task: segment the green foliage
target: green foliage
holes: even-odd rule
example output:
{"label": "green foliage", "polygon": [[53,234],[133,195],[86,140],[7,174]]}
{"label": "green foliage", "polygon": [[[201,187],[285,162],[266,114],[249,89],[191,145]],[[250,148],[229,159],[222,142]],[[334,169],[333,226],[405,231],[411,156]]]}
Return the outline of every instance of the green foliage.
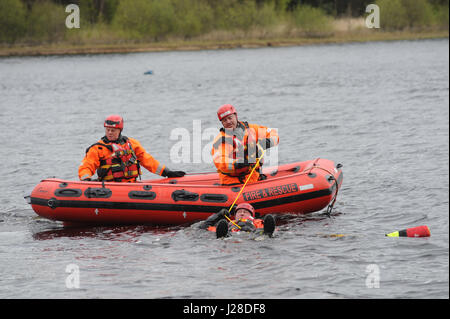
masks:
{"label": "green foliage", "polygon": [[428,26],[432,25],[433,21],[433,14],[431,5],[425,0],[402,0],[402,3],[406,10],[408,23],[408,27],[413,28],[419,28]]}
{"label": "green foliage", "polygon": [[214,20],[214,13],[212,9],[205,1],[193,0],[185,0],[183,1],[173,1],[177,24],[176,25],[176,34],[185,38],[189,38],[211,31]]}
{"label": "green foliage", "polygon": [[33,41],[46,42],[56,42],[63,39],[67,29],[65,25],[66,15],[64,7],[53,3],[49,1],[35,2],[27,19],[28,24],[27,33],[29,37],[33,39]]}
{"label": "green foliage", "polygon": [[263,4],[259,6],[252,0],[223,0],[223,2],[210,4],[204,0],[121,0],[113,24],[116,29],[138,39],[149,38],[157,40],[171,36],[178,36],[189,38],[217,29],[226,30],[242,30],[247,31],[252,27],[273,25],[278,20],[273,4]]}
{"label": "green foliage", "polygon": [[126,31],[127,35],[136,38],[148,38],[156,40],[163,38],[172,32],[176,31],[176,26],[177,24],[175,10],[170,0],[121,0],[115,17],[113,23],[116,29]]}
{"label": "green foliage", "polygon": [[100,12],[104,21],[108,23],[111,23],[115,15],[120,2],[120,0],[109,0],[104,3],[104,5],[103,12]]}
{"label": "green foliage", "polygon": [[87,22],[89,24],[93,24],[97,22],[98,18],[98,12],[95,6],[95,5],[94,1],[90,0],[79,0],[80,16],[80,17],[84,26]]}
{"label": "green foliage", "polygon": [[350,17],[348,16],[356,17],[360,17],[365,13],[365,9],[367,5],[374,3],[374,0],[310,0],[290,0],[288,4],[288,10],[294,10],[298,6],[303,5],[307,5],[324,10],[327,14],[336,17],[341,16]]}
{"label": "green foliage", "polygon": [[408,20],[406,11],[402,3],[402,0],[379,0],[375,3],[380,7],[380,28],[383,30],[399,30],[404,28],[408,25]]}
{"label": "green foliage", "polygon": [[26,9],[23,3],[19,0],[0,0],[0,42],[14,43],[18,39],[24,36],[26,31]]}
{"label": "green foliage", "polygon": [[[63,40],[73,43],[110,43],[130,40],[146,41],[150,40],[157,41],[175,38],[188,39],[205,35],[225,34],[229,37],[248,35],[277,36],[290,36],[301,35],[314,37],[328,35],[333,32],[333,16],[345,15],[364,16],[366,6],[375,0],[353,0],[348,1],[326,0],[0,0],[0,43],[21,43],[36,44],[57,42]],[[431,28],[448,29],[449,21],[449,9],[448,0],[376,0],[380,8],[380,18],[381,30],[423,30]],[[64,7],[70,3],[78,4],[80,8],[81,29],[68,29],[64,26],[67,14]]]}
{"label": "green foliage", "polygon": [[[284,10],[279,9],[282,7],[277,7],[277,3],[275,0],[275,3],[271,3],[265,4],[259,8],[257,12],[256,23],[257,26],[268,27],[275,25],[277,22],[281,22],[280,21],[281,14]],[[283,5],[280,0],[279,6]]]}
{"label": "green foliage", "polygon": [[255,0],[258,6],[267,5],[273,6],[277,12],[282,12],[287,10],[291,1],[292,0]]}
{"label": "green foliage", "polygon": [[104,22],[111,23],[119,6],[120,0],[78,0],[78,4],[80,8],[80,12],[81,18],[83,22],[92,24]]}
{"label": "green foliage", "polygon": [[442,5],[436,5],[433,7],[434,19],[436,25],[444,29],[448,29],[449,27],[449,5],[448,1]]}
{"label": "green foliage", "polygon": [[308,35],[313,36],[319,36],[328,33],[332,31],[332,19],[328,16],[326,14],[324,10],[306,5],[302,5],[297,7],[292,13],[292,22],[294,26],[299,28]]}
{"label": "green foliage", "polygon": [[437,25],[445,25],[446,20],[448,25],[448,6],[442,10],[437,9],[433,10],[433,6],[426,0],[379,0],[375,3],[380,6],[380,25],[382,29],[388,30],[402,30],[407,28],[412,29],[422,29]]}
{"label": "green foliage", "polygon": [[223,0],[220,6],[216,6],[215,10],[216,22],[216,28],[224,30],[241,30],[248,31],[252,27],[258,26],[262,27],[274,24],[277,18],[273,3],[267,3],[257,6],[255,2],[251,0],[245,0],[241,1],[237,0]]}

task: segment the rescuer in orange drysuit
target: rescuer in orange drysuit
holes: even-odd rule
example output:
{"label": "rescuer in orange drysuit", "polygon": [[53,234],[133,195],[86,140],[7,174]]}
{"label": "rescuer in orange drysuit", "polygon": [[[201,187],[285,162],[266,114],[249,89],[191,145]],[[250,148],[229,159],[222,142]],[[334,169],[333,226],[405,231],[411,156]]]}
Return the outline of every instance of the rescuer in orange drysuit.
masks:
{"label": "rescuer in orange drysuit", "polygon": [[105,131],[105,136],[101,138],[98,142],[92,145],[86,150],[86,154],[78,171],[79,177],[81,181],[91,180],[91,178],[97,171],[98,180],[103,181],[126,182],[135,182],[137,178],[141,175],[140,165],[155,174],[167,177],[182,177],[186,173],[182,171],[171,171],[166,166],[161,164],[145,151],[138,140],[121,135],[124,126],[124,122],[122,117],[118,115],[112,115],[107,117],[104,123]]}
{"label": "rescuer in orange drysuit", "polygon": [[[257,159],[262,153],[262,149],[266,149],[278,145],[279,141],[278,132],[274,129],[270,129],[264,126],[238,121],[236,109],[232,105],[227,104],[220,107],[217,113],[219,119],[223,126],[213,142],[213,147],[211,152],[213,160],[219,174],[221,185],[244,184],[252,169],[256,165]],[[261,179],[259,169],[263,163],[263,159],[261,159],[250,179],[248,183],[253,183]]]}

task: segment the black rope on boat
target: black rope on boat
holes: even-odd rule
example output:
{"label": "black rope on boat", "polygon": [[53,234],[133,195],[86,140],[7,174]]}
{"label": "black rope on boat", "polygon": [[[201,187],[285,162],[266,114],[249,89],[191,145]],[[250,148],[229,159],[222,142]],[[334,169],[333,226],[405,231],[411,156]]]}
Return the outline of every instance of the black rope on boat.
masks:
{"label": "black rope on boat", "polygon": [[337,198],[339,188],[338,183],[338,182],[334,176],[332,174],[329,178],[329,180],[334,180],[335,182],[336,188],[336,192],[334,198],[330,204],[328,206],[326,211],[326,215],[331,218],[331,214],[335,203]]}
{"label": "black rope on boat", "polygon": [[[330,175],[331,176],[327,179],[330,181],[334,180],[335,182],[336,188],[336,192],[334,197],[330,204],[328,206],[325,214],[329,217],[331,217],[331,214],[335,203],[337,198],[339,188],[337,179],[334,177],[333,173],[326,169],[320,166],[317,166],[316,164],[319,159],[318,157],[314,162],[308,174],[311,174],[312,169],[316,168],[317,169],[321,169],[329,173]],[[340,165],[339,163],[337,167],[338,168],[342,167],[341,163]]]}

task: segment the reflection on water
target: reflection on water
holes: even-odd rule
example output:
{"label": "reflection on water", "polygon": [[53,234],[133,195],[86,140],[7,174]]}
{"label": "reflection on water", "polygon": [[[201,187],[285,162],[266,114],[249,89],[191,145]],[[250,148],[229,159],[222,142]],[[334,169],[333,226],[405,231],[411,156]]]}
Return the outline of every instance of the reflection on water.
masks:
{"label": "reflection on water", "polygon": [[41,231],[39,232],[33,233],[33,239],[38,240],[47,240],[61,237],[65,237],[73,239],[82,239],[87,237],[105,240],[118,241],[134,242],[138,241],[140,236],[147,233],[155,235],[162,234],[169,234],[178,231],[181,227],[168,227],[135,225],[133,226],[112,226],[90,227],[86,226],[81,228],[75,227],[63,227],[55,229]]}

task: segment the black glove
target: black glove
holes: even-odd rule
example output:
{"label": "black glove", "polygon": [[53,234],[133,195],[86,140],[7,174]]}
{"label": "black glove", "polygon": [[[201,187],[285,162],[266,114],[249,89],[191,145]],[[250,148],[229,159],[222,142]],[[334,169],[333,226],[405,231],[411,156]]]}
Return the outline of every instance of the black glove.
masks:
{"label": "black glove", "polygon": [[235,163],[234,166],[235,169],[239,169],[247,167],[249,167],[249,164],[244,162],[245,163]]}
{"label": "black glove", "polygon": [[241,231],[246,231],[250,232],[255,230],[256,228],[252,222],[250,221],[239,221],[237,224],[240,228]]}
{"label": "black glove", "polygon": [[269,138],[265,138],[260,140],[259,139],[258,145],[265,150],[271,147],[271,139]]}
{"label": "black glove", "polygon": [[228,210],[226,209],[221,209],[217,214],[221,216],[222,216],[226,217],[225,216],[229,218],[230,216],[230,214]]}
{"label": "black glove", "polygon": [[93,180],[89,177],[82,179],[82,181],[91,181]]}
{"label": "black glove", "polygon": [[162,174],[162,176],[171,178],[174,177],[183,177],[186,173],[182,171],[172,171],[167,168],[165,168]]}
{"label": "black glove", "polygon": [[225,209],[223,209],[218,212],[214,214],[209,216],[203,223],[201,223],[199,227],[203,229],[205,229],[209,227],[209,226],[213,226],[217,224],[220,220],[225,219],[225,215],[229,216],[228,211]]}

